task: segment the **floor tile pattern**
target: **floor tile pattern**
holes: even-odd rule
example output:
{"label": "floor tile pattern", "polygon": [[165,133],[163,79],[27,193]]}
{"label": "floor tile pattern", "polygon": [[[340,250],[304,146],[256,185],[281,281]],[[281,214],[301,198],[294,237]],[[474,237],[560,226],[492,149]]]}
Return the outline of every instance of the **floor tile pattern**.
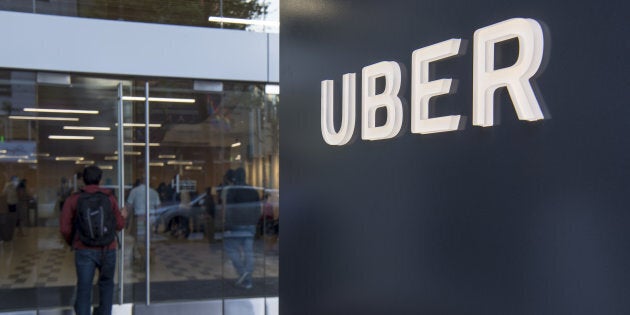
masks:
{"label": "floor tile pattern", "polygon": [[[74,269],[74,254],[64,243],[55,227],[25,228],[25,236],[16,235],[12,241],[0,243],[0,289],[33,288],[73,286],[76,281]],[[172,240],[156,234],[155,240],[152,244],[150,269],[152,282],[235,279],[237,276],[230,262],[224,254],[221,242],[209,243],[207,239],[197,238],[193,241],[183,240]],[[126,236],[123,260],[124,283],[136,283],[145,281],[145,267],[144,244],[136,245],[133,236]],[[255,265],[254,278],[278,277],[278,262],[277,243],[262,239],[255,242]],[[122,271],[118,267],[117,272]]]}

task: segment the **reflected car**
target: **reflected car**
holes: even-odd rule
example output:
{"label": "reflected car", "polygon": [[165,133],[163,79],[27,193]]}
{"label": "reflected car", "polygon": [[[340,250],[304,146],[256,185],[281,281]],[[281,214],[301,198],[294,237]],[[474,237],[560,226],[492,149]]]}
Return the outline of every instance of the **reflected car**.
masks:
{"label": "reflected car", "polygon": [[[219,204],[214,204],[214,229],[207,229],[208,218],[210,215],[206,204],[208,201],[206,193],[202,193],[191,200],[187,205],[183,205],[179,202],[175,203],[163,204],[158,208],[151,212],[151,225],[154,233],[162,234],[174,238],[188,238],[191,233],[205,233],[214,230],[216,234],[208,237],[220,238],[223,227],[224,216],[223,205]],[[278,208],[279,193],[277,189],[264,189],[260,187],[252,187],[258,191],[261,198],[260,204],[261,208],[261,214],[257,226],[257,233],[259,236],[263,235],[277,235],[279,232],[279,217]],[[219,195],[222,194],[222,188],[218,188],[215,192]]]}
{"label": "reflected car", "polygon": [[151,220],[151,225],[154,233],[161,233],[168,234],[173,237],[180,238],[187,238],[193,232],[203,232],[207,214],[205,205],[207,193],[202,193],[191,200],[188,204],[184,205],[179,202],[163,204],[158,208],[152,211]]}

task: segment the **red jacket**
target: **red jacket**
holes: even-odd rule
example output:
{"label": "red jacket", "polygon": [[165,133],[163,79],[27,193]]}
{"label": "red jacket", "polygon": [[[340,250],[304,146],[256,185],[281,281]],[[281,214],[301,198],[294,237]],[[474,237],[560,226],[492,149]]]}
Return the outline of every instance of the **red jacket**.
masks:
{"label": "red jacket", "polygon": [[[80,193],[75,193],[68,197],[64,203],[60,219],[60,232],[68,244],[72,244],[72,247],[76,249],[102,249],[102,247],[92,247],[84,245],[79,239],[78,234],[74,232],[74,240],[70,240],[73,234],[73,227],[76,214],[77,203]],[[122,230],[125,224],[124,220],[120,212],[116,198],[112,195],[110,190],[101,188],[97,185],[88,185],[82,188],[83,191],[89,193],[94,193],[99,191],[108,195],[110,199],[116,220],[116,230]],[[117,245],[117,241],[115,240],[106,247],[108,249],[116,249]]]}

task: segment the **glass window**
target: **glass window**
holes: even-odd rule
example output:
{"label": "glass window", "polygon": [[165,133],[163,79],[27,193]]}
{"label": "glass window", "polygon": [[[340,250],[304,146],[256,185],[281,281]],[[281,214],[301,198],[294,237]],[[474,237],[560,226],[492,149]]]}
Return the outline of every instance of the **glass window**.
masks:
{"label": "glass window", "polygon": [[[71,306],[75,281],[73,253],[59,235],[59,214],[65,198],[82,187],[80,172],[85,165],[97,165],[105,171],[101,184],[124,196],[124,202],[130,210],[118,257],[115,303],[145,303],[148,270],[151,302],[217,299],[236,297],[265,297],[278,295],[278,250],[279,216],[277,95],[265,94],[265,84],[171,79],[122,78],[0,70],[0,183],[4,189],[0,201],[0,230],[3,241],[0,247],[0,296],[0,311]],[[145,143],[146,129],[145,94],[149,86],[149,145],[148,166]],[[148,174],[150,191],[149,219],[147,219],[143,185]],[[235,254],[249,258],[246,276]],[[251,215],[245,222],[238,218],[244,208]],[[124,151],[123,160],[118,160],[119,138]],[[9,205],[17,197],[17,211],[11,212]],[[124,133],[117,132],[120,115]],[[246,225],[244,235],[234,226]],[[120,167],[124,167],[124,179],[119,181]],[[150,244],[146,251],[147,228]]]}

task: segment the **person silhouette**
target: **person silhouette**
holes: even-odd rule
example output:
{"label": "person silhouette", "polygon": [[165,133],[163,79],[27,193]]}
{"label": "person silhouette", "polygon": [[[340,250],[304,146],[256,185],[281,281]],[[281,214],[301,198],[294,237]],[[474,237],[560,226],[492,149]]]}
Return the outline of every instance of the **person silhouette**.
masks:
{"label": "person silhouette", "polygon": [[223,188],[222,193],[225,206],[224,233],[223,232],[224,246],[227,255],[231,261],[238,275],[238,278],[235,283],[239,287],[250,289],[253,287],[252,275],[254,267],[254,259],[253,244],[256,231],[256,226],[261,214],[261,210],[260,195],[256,189],[245,183],[245,171],[242,167],[234,170],[234,183]]}

